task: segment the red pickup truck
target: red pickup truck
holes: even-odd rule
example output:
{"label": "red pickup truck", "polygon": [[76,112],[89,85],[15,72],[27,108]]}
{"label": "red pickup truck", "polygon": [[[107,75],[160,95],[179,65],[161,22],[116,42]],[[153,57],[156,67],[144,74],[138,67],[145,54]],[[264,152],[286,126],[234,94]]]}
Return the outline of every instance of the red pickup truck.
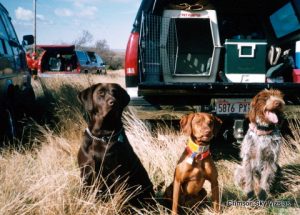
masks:
{"label": "red pickup truck", "polygon": [[35,53],[29,51],[26,55],[27,63],[33,74],[49,74],[47,73],[55,74],[63,72],[64,73],[80,73],[80,68],[79,70],[77,58],[75,52],[75,45],[37,45]]}

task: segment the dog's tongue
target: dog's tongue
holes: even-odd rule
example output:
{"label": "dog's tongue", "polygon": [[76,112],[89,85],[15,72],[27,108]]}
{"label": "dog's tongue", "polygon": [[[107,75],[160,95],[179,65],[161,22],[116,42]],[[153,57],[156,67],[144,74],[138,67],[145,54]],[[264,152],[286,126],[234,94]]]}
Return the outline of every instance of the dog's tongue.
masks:
{"label": "dog's tongue", "polygon": [[278,123],[278,119],[277,115],[273,112],[269,111],[266,111],[265,114],[266,118],[271,122],[275,124]]}

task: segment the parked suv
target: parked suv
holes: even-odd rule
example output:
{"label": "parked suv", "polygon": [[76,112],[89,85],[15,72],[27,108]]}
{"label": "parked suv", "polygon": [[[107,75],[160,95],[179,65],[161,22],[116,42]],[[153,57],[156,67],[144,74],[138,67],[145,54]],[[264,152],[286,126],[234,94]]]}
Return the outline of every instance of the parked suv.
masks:
{"label": "parked suv", "polygon": [[[131,105],[142,106],[144,111],[147,106],[152,108],[148,110],[158,110],[165,115],[149,114],[145,116],[176,117],[176,111],[202,111],[214,113],[224,119],[224,126],[227,131],[226,134],[238,134],[246,130],[241,127],[245,124],[239,119],[244,119],[249,109],[249,101],[259,90],[274,88],[282,90],[288,105],[300,105],[300,91],[300,45],[297,52],[295,48],[296,41],[300,40],[300,0],[265,1],[257,0],[209,0],[205,1],[193,0],[178,0],[174,1],[158,0],[142,0],[136,15],[126,49],[125,66],[126,87],[132,98]],[[294,58],[297,53],[299,58]]]}
{"label": "parked suv", "polygon": [[[22,117],[25,112],[30,111],[31,104],[34,100],[34,93],[31,84],[31,77],[28,71],[25,58],[25,53],[21,44],[20,44],[8,13],[4,6],[0,3],[0,142],[0,146],[6,137],[10,139],[14,138],[18,132],[17,128],[18,120]],[[23,43],[29,45],[33,43],[33,36],[28,35],[23,37]]]}

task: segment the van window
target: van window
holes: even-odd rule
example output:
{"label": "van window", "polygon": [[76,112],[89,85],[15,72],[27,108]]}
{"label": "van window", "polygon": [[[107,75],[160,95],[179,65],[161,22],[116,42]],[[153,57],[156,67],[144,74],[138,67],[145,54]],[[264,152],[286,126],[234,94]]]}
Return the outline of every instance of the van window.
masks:
{"label": "van window", "polygon": [[8,40],[6,40],[4,41],[5,45],[6,53],[7,54],[11,56],[13,55],[12,49],[10,45],[9,44]]}
{"label": "van window", "polygon": [[99,55],[95,55],[98,63],[101,64],[103,64],[103,60],[102,59]]}
{"label": "van window", "polygon": [[91,62],[96,63],[97,61],[95,55],[89,55]]}
{"label": "van window", "polygon": [[87,58],[87,57],[84,52],[79,51],[78,53],[77,51],[77,55],[80,60],[86,60]]}
{"label": "van window", "polygon": [[4,44],[4,40],[0,38],[0,54],[6,54],[6,52]]}
{"label": "van window", "polygon": [[17,36],[12,25],[9,17],[2,14],[1,15],[4,22],[4,24],[9,36],[9,39],[11,39],[17,42],[18,40]]}
{"label": "van window", "polygon": [[8,37],[4,24],[2,19],[0,15],[0,37],[8,38]]}

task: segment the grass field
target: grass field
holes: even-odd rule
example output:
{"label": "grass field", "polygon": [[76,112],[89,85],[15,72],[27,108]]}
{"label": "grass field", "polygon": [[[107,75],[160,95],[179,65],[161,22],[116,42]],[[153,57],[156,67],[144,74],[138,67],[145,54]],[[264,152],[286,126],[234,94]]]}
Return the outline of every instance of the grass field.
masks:
{"label": "grass field", "polygon": [[[81,137],[86,126],[85,114],[76,97],[78,92],[94,83],[103,82],[116,82],[124,86],[124,78],[123,71],[109,71],[107,76],[87,75],[37,79],[33,81],[38,108],[34,110],[39,119],[27,119],[26,138],[16,146],[1,149],[0,160],[0,214],[10,215],[21,214],[39,214],[52,215],[64,214],[68,215],[91,214],[107,215],[112,214],[128,214],[126,203],[128,198],[121,189],[117,194],[105,193],[106,201],[95,199],[95,193],[81,193],[81,184],[76,157],[81,141]],[[283,175],[282,182],[286,190],[276,193],[271,203],[277,202],[290,205],[286,207],[265,206],[257,207],[233,206],[234,201],[241,201],[243,197],[242,192],[234,185],[232,177],[237,161],[230,159],[221,159],[216,161],[219,174],[220,191],[220,197],[222,201],[222,214],[238,215],[236,214],[258,214],[300,214],[299,206],[300,202],[300,123],[297,121],[290,124],[294,137],[285,137],[279,161]],[[179,156],[184,148],[186,137],[182,136],[178,131],[168,126],[159,126],[155,130],[151,129],[142,121],[137,118],[134,114],[127,111],[123,117],[126,133],[135,151],[147,170],[156,190],[157,199],[160,198],[165,188],[172,180],[175,165]],[[169,210],[158,204],[151,209],[135,211],[138,214],[170,214]],[[193,208],[185,210],[187,214],[213,214],[209,202],[207,206],[202,207],[200,212]],[[209,182],[204,186],[210,194]]]}

